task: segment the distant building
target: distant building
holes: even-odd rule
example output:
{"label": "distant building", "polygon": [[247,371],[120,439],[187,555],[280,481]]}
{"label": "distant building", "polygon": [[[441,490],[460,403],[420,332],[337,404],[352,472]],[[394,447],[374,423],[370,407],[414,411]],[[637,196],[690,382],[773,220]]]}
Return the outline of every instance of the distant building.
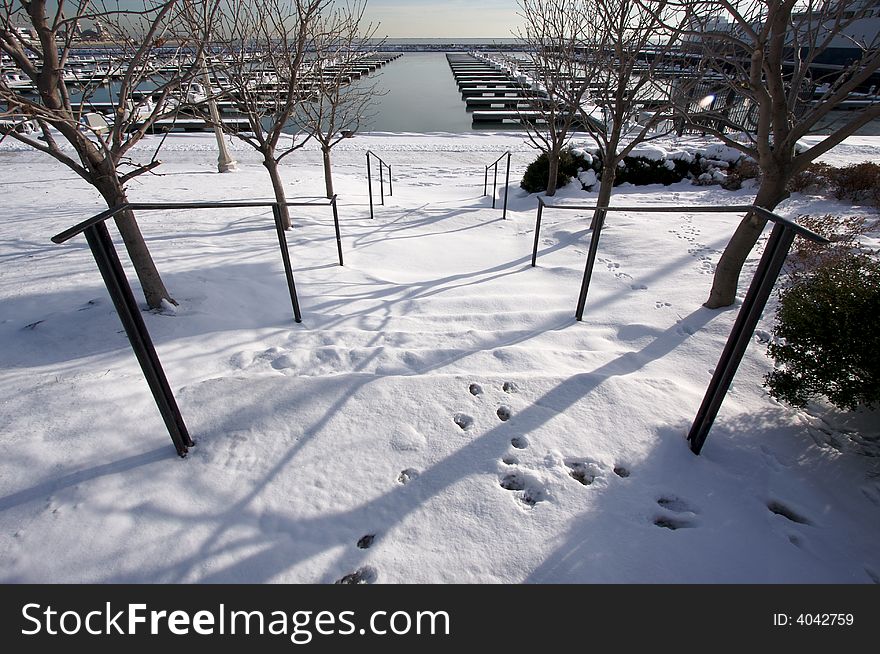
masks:
{"label": "distant building", "polygon": [[85,29],[80,32],[80,37],[82,40],[101,41],[107,40],[109,36],[100,21],[94,21],[94,29]]}

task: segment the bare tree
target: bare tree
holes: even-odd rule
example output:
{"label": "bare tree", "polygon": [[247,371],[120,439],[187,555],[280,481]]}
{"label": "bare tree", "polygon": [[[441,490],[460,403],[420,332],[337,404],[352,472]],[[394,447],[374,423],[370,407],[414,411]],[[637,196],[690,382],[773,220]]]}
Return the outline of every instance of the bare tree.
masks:
{"label": "bare tree", "polygon": [[296,115],[297,123],[304,132],[312,136],[320,145],[324,170],[326,196],[331,199],[334,193],[330,153],[332,149],[343,139],[357,131],[369,115],[370,107],[378,94],[375,82],[354,79],[360,74],[356,71],[363,58],[378,47],[373,41],[377,28],[371,24],[361,29],[366,2],[355,1],[336,8],[334,12],[315,24],[314,35],[310,43],[315,49],[304,88],[307,94]]}
{"label": "bare tree", "polygon": [[[603,165],[596,205],[608,207],[619,163],[640,144],[665,135],[659,127],[671,118],[670,82],[662,80],[674,73],[680,31],[674,23],[666,0],[657,0],[649,12],[636,0],[589,0],[588,5],[594,31],[579,46],[577,56],[583,67],[583,80],[573,91],[568,103],[580,112],[586,132],[594,142]],[[597,211],[593,220],[594,230],[601,213]],[[650,105],[651,111],[643,110]]]}
{"label": "bare tree", "polygon": [[[717,88],[708,107],[682,106],[684,126],[710,133],[757,162],[762,173],[755,204],[771,210],[789,196],[788,182],[817,158],[880,115],[880,102],[875,102],[830,125],[831,113],[853,93],[862,90],[880,69],[880,41],[877,34],[878,6],[866,0],[675,0],[679,10],[692,18],[687,34],[703,74],[717,79]],[[756,243],[767,221],[752,213],[741,221],[718,263],[707,307],[716,308],[733,304],[742,266]],[[818,132],[824,136],[807,149],[798,148],[799,139]],[[840,45],[857,54],[848,61],[832,61]]]}
{"label": "bare tree", "polygon": [[537,114],[521,115],[529,138],[534,147],[547,155],[549,166],[546,195],[554,196],[556,192],[560,153],[568,142],[579,115],[577,110],[588,87],[584,80],[584,71],[577,58],[578,48],[592,31],[588,0],[518,0],[519,13],[525,24],[514,33],[520,46],[526,52],[530,82],[524,85],[524,90],[533,95],[530,109]]}
{"label": "bare tree", "polygon": [[[3,0],[0,11],[0,51],[10,58],[35,89],[35,95],[0,80],[0,100],[6,107],[0,115],[18,115],[37,123],[39,135],[7,128],[1,138],[12,138],[55,158],[97,189],[110,208],[126,203],[126,183],[160,165],[155,153],[148,162],[135,162],[128,154],[157,121],[167,116],[169,96],[186,84],[192,74],[191,53],[204,47],[205,34],[181,29],[181,1],[143,0],[136,9],[119,9],[119,4],[88,0],[49,2],[45,0]],[[100,23],[113,43],[113,56],[107,76],[113,72],[121,78],[109,97],[116,107],[111,119],[84,121],[92,112],[96,83],[86,83],[75,95],[68,86],[71,71],[66,68],[78,45],[76,36],[83,24]],[[163,299],[173,302],[160,276],[132,212],[126,211],[116,216],[115,221],[144,292],[149,307],[159,308]],[[152,58],[162,43],[166,45],[162,58],[170,64],[161,76],[154,71]],[[159,101],[154,106],[138,94],[138,86],[150,82]],[[26,38],[22,24],[35,33],[35,38]],[[72,155],[62,142],[73,148]]]}
{"label": "bare tree", "polygon": [[332,4],[332,0],[223,0],[214,33],[222,36],[222,43],[216,44],[210,66],[218,89],[211,93],[216,99],[227,102],[248,121],[248,129],[241,130],[222,121],[218,124],[226,131],[255,149],[262,157],[262,164],[269,174],[275,198],[279,204],[284,228],[290,229],[290,219],[279,165],[284,158],[304,145],[310,136],[300,138],[286,133],[304,96],[303,81],[305,59],[322,13]]}

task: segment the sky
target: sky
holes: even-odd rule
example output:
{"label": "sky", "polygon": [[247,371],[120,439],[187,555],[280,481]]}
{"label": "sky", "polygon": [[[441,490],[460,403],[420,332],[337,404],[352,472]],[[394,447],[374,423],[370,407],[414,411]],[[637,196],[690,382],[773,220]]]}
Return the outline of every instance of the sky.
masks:
{"label": "sky", "polygon": [[444,37],[465,38],[511,38],[514,28],[518,22],[516,0],[394,0],[376,0],[367,2],[365,19],[379,24],[378,35],[394,38],[440,38]]}

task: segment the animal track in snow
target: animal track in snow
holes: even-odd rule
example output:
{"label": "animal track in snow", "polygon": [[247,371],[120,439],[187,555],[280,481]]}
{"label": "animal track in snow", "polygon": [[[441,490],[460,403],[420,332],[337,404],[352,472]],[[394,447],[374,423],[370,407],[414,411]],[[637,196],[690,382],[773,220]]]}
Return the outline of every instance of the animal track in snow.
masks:
{"label": "animal track in snow", "polygon": [[502,390],[507,393],[512,394],[517,393],[519,389],[515,383],[511,382],[504,382],[502,386]]}
{"label": "animal track in snow", "polygon": [[656,500],[657,505],[664,509],[678,515],[672,515],[664,514],[656,515],[653,522],[656,526],[672,530],[696,527],[696,523],[685,515],[696,516],[699,512],[684,500],[673,495],[664,495]]}
{"label": "animal track in snow", "polygon": [[506,465],[513,466],[511,465],[516,465],[519,463],[519,459],[512,455],[507,455],[502,458],[502,462]]}
{"label": "animal track in snow", "polygon": [[598,464],[590,460],[569,458],[564,460],[564,464],[568,469],[568,475],[586,487],[591,485],[600,474],[601,470]]}
{"label": "animal track in snow", "polygon": [[371,547],[375,540],[376,536],[375,534],[367,534],[360,538],[357,543],[357,547],[360,549],[367,549]]}
{"label": "animal track in snow", "polygon": [[616,279],[623,280],[633,280],[632,276],[624,272],[620,271],[620,263],[614,261],[610,259],[606,259],[600,258],[599,261],[605,264],[607,269],[611,272],[613,272]]}
{"label": "animal track in snow", "polygon": [[419,472],[415,469],[411,468],[407,468],[399,473],[397,479],[398,483],[405,485],[415,479],[419,476]]}
{"label": "animal track in snow", "polygon": [[661,301],[656,301],[655,303],[655,307],[656,309],[660,309],[673,306],[670,304],[672,303]]}
{"label": "animal track in snow", "polygon": [[614,474],[621,478],[625,478],[629,477],[631,473],[626,467],[620,466],[616,466],[613,470]]}
{"label": "animal track in snow", "polygon": [[512,414],[510,407],[503,405],[498,408],[496,413],[498,417],[502,422],[506,422],[511,418]]}
{"label": "animal track in snow", "polygon": [[483,393],[483,389],[479,384],[475,383],[471,383],[468,388],[470,394],[474,396],[478,396]]}
{"label": "animal track in snow", "polygon": [[684,528],[691,528],[695,526],[691,521],[669,516],[656,516],[653,522],[656,526],[672,530],[676,530]]}
{"label": "animal track in snow", "polygon": [[546,499],[546,492],[536,480],[529,476],[518,472],[514,472],[506,475],[500,480],[501,487],[509,491],[514,492],[518,500],[529,507],[533,507],[538,503]]}
{"label": "animal track in snow", "polygon": [[528,448],[529,444],[529,440],[524,436],[518,436],[511,439],[511,444],[514,448],[519,449],[524,449]]}
{"label": "animal track in snow", "polygon": [[474,423],[474,419],[470,416],[466,414],[462,413],[458,413],[453,417],[453,421],[463,430],[468,430]]}
{"label": "animal track in snow", "polygon": [[812,525],[812,522],[781,502],[773,500],[767,503],[767,508],[774,514],[782,516],[792,522],[805,525]]}
{"label": "animal track in snow", "polygon": [[348,574],[334,583],[338,584],[374,584],[378,579],[378,572],[372,566],[365,566],[352,573]]}

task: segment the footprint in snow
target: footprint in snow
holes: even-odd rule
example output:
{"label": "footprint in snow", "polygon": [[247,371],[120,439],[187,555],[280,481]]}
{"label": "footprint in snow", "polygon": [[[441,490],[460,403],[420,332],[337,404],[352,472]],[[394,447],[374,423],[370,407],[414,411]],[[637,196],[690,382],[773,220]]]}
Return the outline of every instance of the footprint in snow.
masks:
{"label": "footprint in snow", "polygon": [[518,436],[511,439],[511,444],[514,448],[519,449],[524,449],[528,448],[529,444],[529,440],[524,436]]}
{"label": "footprint in snow", "polygon": [[696,526],[693,522],[675,517],[667,516],[658,516],[654,519],[653,524],[659,527],[671,530],[676,530],[686,528],[692,528]]}
{"label": "footprint in snow", "polygon": [[367,534],[360,538],[357,543],[357,547],[360,549],[366,549],[370,548],[373,544],[376,538],[376,534]]}
{"label": "footprint in snow", "polygon": [[581,459],[568,458],[563,461],[568,470],[568,475],[584,486],[590,486],[601,473],[600,466],[595,462],[588,459]]}
{"label": "footprint in snow", "polygon": [[655,516],[653,523],[659,527],[674,530],[697,527],[697,523],[688,516],[696,516],[699,512],[690,505],[684,500],[673,495],[666,495],[657,499],[658,506],[677,515],[662,514]]}
{"label": "footprint in snow", "polygon": [[462,413],[458,413],[453,417],[453,421],[463,430],[468,430],[474,423],[474,419],[470,416],[466,414]]}
{"label": "footprint in snow", "polygon": [[503,405],[498,408],[496,413],[498,417],[502,422],[506,422],[511,418],[512,414],[510,407]]}
{"label": "footprint in snow", "polygon": [[623,466],[616,466],[613,470],[614,474],[621,478],[625,478],[629,477],[631,473],[630,473],[629,469]]}
{"label": "footprint in snow", "polygon": [[797,512],[781,502],[773,500],[767,503],[767,508],[774,514],[779,515],[794,523],[806,525],[813,525],[812,521]]}
{"label": "footprint in snow", "polygon": [[399,473],[397,478],[397,482],[403,485],[405,485],[417,478],[419,476],[419,472],[413,468],[407,468]]}
{"label": "footprint in snow", "polygon": [[503,489],[513,492],[518,500],[530,508],[535,506],[539,502],[546,500],[546,492],[538,481],[527,475],[516,472],[508,474],[501,478],[500,485]]}
{"label": "footprint in snow", "polygon": [[378,572],[372,566],[364,566],[356,571],[345,576],[335,582],[337,584],[374,584],[378,579]]}
{"label": "footprint in snow", "polygon": [[511,382],[504,382],[502,386],[502,390],[507,393],[512,394],[517,393],[519,389],[515,383]]}
{"label": "footprint in snow", "polygon": [[475,383],[470,383],[468,391],[474,396],[478,396],[483,393],[483,389],[479,384]]}

